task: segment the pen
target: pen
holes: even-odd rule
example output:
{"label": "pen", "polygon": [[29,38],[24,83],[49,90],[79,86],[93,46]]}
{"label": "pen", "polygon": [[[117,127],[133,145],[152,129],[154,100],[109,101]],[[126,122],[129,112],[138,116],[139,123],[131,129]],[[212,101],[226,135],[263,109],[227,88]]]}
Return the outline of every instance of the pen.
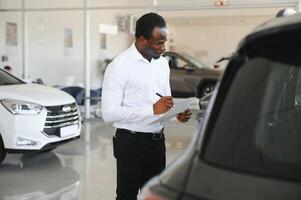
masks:
{"label": "pen", "polygon": [[161,94],[157,93],[156,94],[157,96],[162,97],[163,97]]}

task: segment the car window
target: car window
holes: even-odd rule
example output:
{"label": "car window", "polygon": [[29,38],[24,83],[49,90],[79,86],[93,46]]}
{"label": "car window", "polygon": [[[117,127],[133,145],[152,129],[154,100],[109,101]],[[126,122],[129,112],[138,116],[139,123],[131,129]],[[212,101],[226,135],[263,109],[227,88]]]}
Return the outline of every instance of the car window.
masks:
{"label": "car window", "polygon": [[188,62],[180,58],[172,56],[165,56],[165,57],[168,61],[170,68],[179,69],[185,69],[185,67],[187,67],[189,65]]}
{"label": "car window", "polygon": [[211,67],[204,63],[201,59],[197,58],[194,57],[186,53],[182,53],[182,56],[186,59],[184,60],[188,60],[192,63],[199,68],[211,68]]}
{"label": "car window", "polygon": [[25,83],[20,80],[16,78],[8,73],[1,70],[0,71],[0,86],[9,85],[20,84],[22,84]]}
{"label": "car window", "polygon": [[185,67],[189,66],[188,62],[184,61],[183,59],[177,58],[176,57],[178,65],[177,66],[178,68],[185,69]]}
{"label": "car window", "polygon": [[251,59],[238,70],[224,100],[216,122],[213,127],[208,138],[203,158],[209,162],[222,166],[234,169],[268,175],[301,180],[301,175],[300,171],[301,163],[301,72],[301,58],[297,53],[298,51],[277,54],[278,60],[272,58],[259,56]]}

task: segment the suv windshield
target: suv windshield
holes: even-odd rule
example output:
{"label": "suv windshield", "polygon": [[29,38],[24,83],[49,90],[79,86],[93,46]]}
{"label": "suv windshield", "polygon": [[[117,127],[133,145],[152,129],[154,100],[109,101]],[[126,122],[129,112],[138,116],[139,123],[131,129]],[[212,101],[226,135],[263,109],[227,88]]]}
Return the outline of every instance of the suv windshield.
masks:
{"label": "suv windshield", "polygon": [[232,78],[232,82],[227,88],[226,96],[221,100],[222,104],[217,115],[216,121],[208,133],[208,141],[205,148],[204,159],[209,162],[217,165],[239,170],[267,175],[301,180],[301,175],[300,171],[301,163],[301,73],[300,40],[290,42],[286,40],[284,45],[274,42],[257,47],[252,51],[253,55],[244,55],[249,58],[243,65],[238,68],[235,74]]}
{"label": "suv windshield", "polygon": [[25,83],[20,80],[16,78],[8,73],[3,71],[4,70],[0,70],[0,86],[10,85],[19,84],[23,84]]}

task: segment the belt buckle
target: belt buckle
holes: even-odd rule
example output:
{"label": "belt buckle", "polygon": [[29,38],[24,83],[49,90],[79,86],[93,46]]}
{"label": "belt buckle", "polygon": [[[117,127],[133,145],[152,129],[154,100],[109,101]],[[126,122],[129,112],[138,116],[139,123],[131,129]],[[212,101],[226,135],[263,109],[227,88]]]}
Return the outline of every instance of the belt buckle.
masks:
{"label": "belt buckle", "polygon": [[152,133],[152,140],[158,140],[162,138],[162,133]]}

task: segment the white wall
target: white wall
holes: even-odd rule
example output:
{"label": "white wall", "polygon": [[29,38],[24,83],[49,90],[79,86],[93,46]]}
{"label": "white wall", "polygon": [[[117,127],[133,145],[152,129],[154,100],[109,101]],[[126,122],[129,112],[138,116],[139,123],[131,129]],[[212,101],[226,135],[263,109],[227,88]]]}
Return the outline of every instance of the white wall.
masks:
{"label": "white wall", "polygon": [[[29,45],[28,53],[29,73],[34,78],[42,78],[48,85],[65,85],[68,76],[75,76],[75,85],[84,85],[84,79],[83,50],[83,11],[58,11],[56,12],[33,12],[28,15]],[[130,45],[133,39],[129,33],[119,32],[118,35],[107,35],[107,50],[101,50],[99,41],[100,41],[98,29],[99,24],[106,24],[117,25],[117,16],[132,13],[132,11],[122,10],[101,10],[97,11],[90,11],[90,42],[90,54],[91,88],[100,88],[102,82],[103,60],[107,58],[113,58],[119,53]],[[73,55],[69,56],[64,56],[63,48],[64,28],[73,28]]]}
{"label": "white wall", "polygon": [[[6,65],[10,65],[13,69],[13,73],[20,77],[21,77],[22,73],[22,36],[21,19],[21,15],[19,12],[15,12],[1,13],[0,11],[0,66],[1,68]],[[6,25],[7,21],[9,23],[16,23],[17,25],[17,41],[18,45],[16,50],[18,50],[16,52],[8,51],[6,45]],[[3,62],[2,63],[1,58],[4,54],[5,55],[9,58],[8,62]]]}
{"label": "white wall", "polygon": [[119,7],[128,7],[133,6],[131,7],[144,6],[150,6],[150,8],[153,4],[153,0],[117,0],[89,0],[89,6],[94,7],[105,7],[109,6],[110,7],[114,6]]}
{"label": "white wall", "polygon": [[[159,11],[167,19],[167,23],[174,41],[174,44],[170,48],[171,51],[184,52],[201,59],[207,64],[212,65],[219,59],[230,54],[236,50],[238,44],[243,37],[250,32],[257,26],[265,21],[274,17],[281,7],[277,7],[273,8],[255,8],[231,9],[219,10],[221,9],[203,10],[179,11]],[[195,2],[194,0],[188,2]]]}
{"label": "white wall", "polygon": [[250,24],[248,25],[241,25],[237,26],[233,25],[232,26],[220,25],[214,25],[192,26],[172,26],[171,29],[174,33],[174,37],[175,43],[174,47],[170,47],[172,51],[181,52],[185,52],[193,56],[197,57],[201,59],[206,63],[210,65],[214,64],[221,57],[229,55],[236,50],[236,48],[240,40],[258,24]]}
{"label": "white wall", "polygon": [[[83,11],[55,11],[47,12],[28,12],[28,72],[32,79],[41,78],[47,85],[66,85],[68,77],[75,76],[75,85],[84,85],[84,74],[85,72],[83,62]],[[200,57],[207,63],[211,65],[218,59],[234,51],[240,39],[262,21],[252,22],[252,24],[226,25],[216,24],[218,25],[182,25],[174,25],[166,20],[175,38],[175,44],[171,50],[182,52],[187,52],[193,56]],[[118,35],[107,35],[107,49],[101,51],[99,41],[100,41],[98,29],[99,24],[106,24],[117,25],[117,16],[125,16],[131,14],[139,16],[148,11],[146,10],[96,10],[90,12],[90,18],[91,22],[90,29],[90,40],[91,88],[97,88],[101,87],[104,66],[103,61],[107,58],[112,58],[125,49],[134,41],[134,36],[126,32],[119,32]],[[73,54],[70,56],[64,56],[63,50],[64,28],[73,28]],[[7,21],[18,22],[20,25],[21,16],[17,13],[1,13],[0,34],[4,34],[4,26]],[[10,56],[10,65],[17,69],[20,75],[22,73],[21,46],[21,34],[19,30],[19,51],[17,56]],[[4,49],[4,36],[0,37],[0,51]]]}
{"label": "white wall", "polygon": [[[215,0],[184,0],[186,1],[180,0],[158,0],[158,5],[163,6],[205,6],[209,7],[210,6],[214,6]],[[281,4],[285,3],[287,4],[291,3],[295,3],[298,1],[296,0],[227,0],[227,1],[229,4],[229,6],[237,6],[246,5],[244,6],[255,5],[259,6],[261,5],[268,4],[273,5],[281,3]]]}
{"label": "white wall", "polygon": [[[83,63],[83,11],[48,11],[36,12],[28,12],[28,73],[32,79],[41,78],[47,85],[65,85],[69,76],[75,76],[75,85],[84,85],[84,75],[85,71]],[[107,50],[100,50],[100,41],[98,29],[99,24],[106,24],[117,25],[117,16],[125,16],[131,14],[139,15],[149,11],[143,10],[98,10],[96,11],[90,11],[90,33],[91,84],[92,88],[100,88],[102,83],[103,61],[107,58],[113,58],[119,53],[130,46],[134,39],[133,35],[126,32],[119,32],[118,35],[107,35]],[[0,14],[0,56],[5,52],[5,36],[5,22],[17,22],[19,30],[18,33],[18,55],[9,55],[10,61],[5,63],[10,65],[18,70],[18,74],[22,75],[22,63],[21,50],[22,43],[21,32],[21,13],[5,12]],[[73,28],[73,52],[71,56],[64,56],[64,28]]]}
{"label": "white wall", "polygon": [[1,8],[6,9],[20,9],[22,6],[22,0],[1,0],[0,3]]}
{"label": "white wall", "polygon": [[[27,12],[28,34],[28,72],[31,79],[41,78],[47,85],[66,85],[68,77],[73,76],[75,77],[74,85],[84,85],[85,71],[83,61],[83,42],[84,38],[83,33],[83,11],[46,11],[40,12],[36,11],[32,12]],[[129,10],[124,9],[120,10],[105,10],[99,10],[89,11],[91,23],[90,24],[90,54],[91,88],[101,88],[103,71],[103,61],[107,58],[113,58],[119,53],[129,47],[134,39],[133,35],[126,32],[119,32],[118,35],[107,35],[107,50],[100,50],[100,41],[98,29],[99,24],[104,24],[117,25],[117,16],[125,16],[131,14],[139,16],[149,10],[137,10],[133,9]],[[17,74],[22,74],[22,60],[21,49],[22,45],[21,30],[21,12],[0,12],[0,56],[5,54],[5,22],[18,22],[18,51],[17,55],[9,55],[10,62],[0,63],[2,68],[3,64],[8,64],[17,70]],[[83,0],[26,0],[26,8],[79,7],[83,5]],[[73,31],[73,51],[71,56],[64,56],[64,28],[71,28]],[[1,7],[7,9],[21,8],[21,0],[1,0]],[[98,1],[90,0],[89,6],[104,6]],[[111,1],[102,1],[107,6],[111,5],[116,6],[117,4]],[[138,2],[134,0],[121,2],[125,6],[127,2],[134,5]],[[152,0],[138,4],[141,5],[151,5]]]}
{"label": "white wall", "polygon": [[[51,12],[29,12],[28,17],[28,72],[33,79],[40,78],[47,84],[52,85],[65,85],[68,76],[74,76],[75,78],[76,84],[84,83],[83,46],[83,13],[80,11],[53,11]],[[64,56],[64,28],[71,28],[73,31],[73,51],[71,56]]]}
{"label": "white wall", "polygon": [[117,35],[113,35],[109,34],[107,36],[107,49],[105,50],[100,49],[100,41],[99,34],[98,30],[99,24],[106,24],[117,25],[117,16],[126,16],[131,14],[139,16],[146,12],[150,12],[147,10],[136,10],[132,9],[130,10],[99,10],[90,12],[91,26],[90,30],[91,34],[90,36],[91,41],[90,45],[91,71],[91,87],[95,87],[97,85],[101,85],[102,81],[102,73],[105,67],[103,61],[107,58],[111,59],[130,46],[134,40],[134,36],[126,32],[119,31]]}
{"label": "white wall", "polygon": [[[77,7],[81,7],[84,5],[84,1],[82,0],[25,0],[25,7],[28,8],[60,8]],[[11,0],[7,0],[5,1],[9,1]]]}

